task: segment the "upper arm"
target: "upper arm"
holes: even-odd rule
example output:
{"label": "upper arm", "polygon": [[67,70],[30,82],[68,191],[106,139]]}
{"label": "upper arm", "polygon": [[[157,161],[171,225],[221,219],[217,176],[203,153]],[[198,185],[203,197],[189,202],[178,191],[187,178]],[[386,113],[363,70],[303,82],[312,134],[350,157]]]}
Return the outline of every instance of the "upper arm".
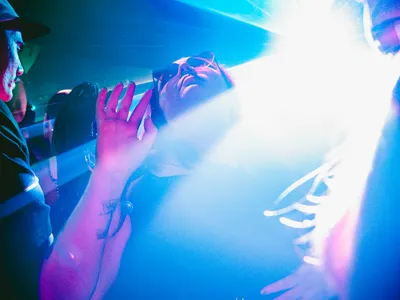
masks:
{"label": "upper arm", "polygon": [[2,101],[0,101],[0,181],[1,190],[0,197],[0,218],[6,217],[29,203],[42,201],[42,194],[39,185],[38,179],[33,172],[29,163],[29,152],[25,141],[11,113]]}
{"label": "upper arm", "polygon": [[29,153],[25,142],[12,115],[4,103],[0,100],[0,201],[0,242],[1,246],[0,251],[0,298],[9,291],[16,295],[29,295],[30,299],[37,297],[37,287],[41,264],[46,254],[49,244],[48,240],[51,233],[51,227],[49,219],[49,208],[44,202],[44,197],[37,178],[31,169],[29,163]]}

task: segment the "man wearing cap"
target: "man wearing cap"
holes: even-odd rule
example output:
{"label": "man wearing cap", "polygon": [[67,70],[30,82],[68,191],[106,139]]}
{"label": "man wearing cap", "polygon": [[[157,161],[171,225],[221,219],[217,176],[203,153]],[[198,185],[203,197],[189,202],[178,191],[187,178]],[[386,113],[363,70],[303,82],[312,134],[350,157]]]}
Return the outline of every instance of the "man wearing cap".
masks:
{"label": "man wearing cap", "polygon": [[7,1],[0,0],[0,123],[0,238],[0,299],[32,299],[38,294],[37,289],[41,262],[48,248],[52,238],[49,217],[49,208],[44,202],[43,193],[39,185],[38,181],[29,164],[29,154],[26,142],[19,131],[16,121],[5,103],[11,100],[18,77],[22,75],[24,71],[18,53],[24,45],[24,41],[36,38],[46,34],[51,30],[44,25],[19,18],[15,11]]}
{"label": "man wearing cap", "polygon": [[126,216],[126,203],[119,200],[129,177],[142,162],[152,147],[157,131],[149,117],[145,121],[145,131],[141,140],[137,138],[139,126],[145,115],[152,92],[146,92],[129,118],[129,109],[133,100],[136,84],[130,83],[124,96],[119,101],[123,88],[122,84],[116,85],[106,105],[107,90],[103,89],[98,98],[96,113],[97,133],[97,149],[96,164],[85,192],[76,208],[53,244],[49,218],[49,209],[44,202],[43,192],[29,164],[29,156],[26,142],[22,136],[17,124],[4,102],[9,101],[12,97],[16,79],[24,73],[18,54],[23,45],[23,41],[38,37],[49,32],[48,27],[21,19],[6,0],[0,0],[0,78],[0,179],[0,299],[38,299],[40,294],[40,299],[93,299],[99,280],[104,284],[112,279],[100,276],[104,252],[109,258],[108,265],[119,265],[118,255],[111,255],[116,245],[118,249],[123,249],[130,232],[129,218],[120,218],[120,214]]}

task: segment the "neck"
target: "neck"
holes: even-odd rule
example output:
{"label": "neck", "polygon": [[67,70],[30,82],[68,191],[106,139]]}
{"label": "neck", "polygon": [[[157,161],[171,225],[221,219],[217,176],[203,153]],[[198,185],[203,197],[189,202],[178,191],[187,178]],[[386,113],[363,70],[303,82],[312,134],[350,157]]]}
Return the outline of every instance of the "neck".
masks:
{"label": "neck", "polygon": [[193,167],[187,166],[178,159],[173,155],[169,155],[165,153],[161,153],[159,154],[155,154],[151,156],[148,163],[149,171],[154,175],[158,177],[167,177],[172,176],[187,175],[191,173]]}
{"label": "neck", "polygon": [[201,160],[201,156],[196,148],[188,142],[186,141],[170,139],[159,139],[156,143],[155,150],[148,158],[146,163],[147,167],[154,175],[162,177],[184,175],[191,173],[196,164]]}

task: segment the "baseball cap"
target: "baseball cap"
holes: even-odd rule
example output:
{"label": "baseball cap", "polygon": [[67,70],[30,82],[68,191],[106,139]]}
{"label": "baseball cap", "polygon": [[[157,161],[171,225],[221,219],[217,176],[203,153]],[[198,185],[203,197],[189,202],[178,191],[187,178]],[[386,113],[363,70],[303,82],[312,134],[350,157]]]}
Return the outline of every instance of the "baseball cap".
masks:
{"label": "baseball cap", "polygon": [[24,40],[26,41],[34,39],[40,37],[49,33],[50,31],[49,27],[40,23],[20,18],[13,8],[7,0],[0,0],[0,26],[6,29],[12,29],[21,31]]}

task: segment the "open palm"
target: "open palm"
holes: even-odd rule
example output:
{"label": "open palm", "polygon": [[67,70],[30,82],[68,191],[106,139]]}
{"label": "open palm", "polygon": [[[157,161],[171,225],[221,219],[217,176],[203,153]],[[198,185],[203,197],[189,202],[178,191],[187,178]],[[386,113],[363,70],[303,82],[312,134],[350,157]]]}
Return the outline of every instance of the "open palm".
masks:
{"label": "open palm", "polygon": [[125,95],[121,101],[118,101],[123,89],[123,84],[119,84],[114,88],[106,106],[107,89],[103,89],[98,98],[96,112],[96,118],[98,131],[97,146],[97,167],[117,175],[123,179],[127,179],[146,157],[151,148],[156,136],[157,131],[150,118],[146,118],[144,125],[145,132],[141,139],[138,138],[138,128],[142,121],[151,97],[151,90],[147,91],[142,98],[129,118],[129,112],[132,103],[135,90],[135,85],[132,81],[128,87]]}

